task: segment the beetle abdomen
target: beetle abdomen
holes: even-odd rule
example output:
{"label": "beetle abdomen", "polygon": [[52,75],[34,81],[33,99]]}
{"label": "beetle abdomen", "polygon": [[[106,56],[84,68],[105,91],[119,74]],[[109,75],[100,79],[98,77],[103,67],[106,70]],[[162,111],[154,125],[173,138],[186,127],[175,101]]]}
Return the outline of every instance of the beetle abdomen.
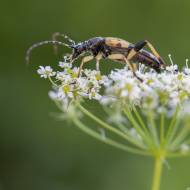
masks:
{"label": "beetle abdomen", "polygon": [[160,68],[159,63],[156,58],[157,57],[152,56],[154,55],[151,56],[145,53],[145,51],[141,52],[138,53],[138,54],[133,57],[135,58],[132,58],[132,61],[140,63],[142,63],[147,66],[151,68],[152,68],[158,72],[160,71]]}

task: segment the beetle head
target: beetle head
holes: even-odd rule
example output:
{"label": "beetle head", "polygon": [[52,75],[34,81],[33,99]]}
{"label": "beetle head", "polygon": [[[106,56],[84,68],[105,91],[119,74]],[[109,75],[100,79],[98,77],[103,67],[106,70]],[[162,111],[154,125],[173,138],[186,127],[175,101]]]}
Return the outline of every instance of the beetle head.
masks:
{"label": "beetle head", "polygon": [[79,57],[86,49],[87,48],[85,48],[83,43],[79,43],[75,45],[73,45],[69,46],[73,49],[72,56],[72,61],[73,61]]}

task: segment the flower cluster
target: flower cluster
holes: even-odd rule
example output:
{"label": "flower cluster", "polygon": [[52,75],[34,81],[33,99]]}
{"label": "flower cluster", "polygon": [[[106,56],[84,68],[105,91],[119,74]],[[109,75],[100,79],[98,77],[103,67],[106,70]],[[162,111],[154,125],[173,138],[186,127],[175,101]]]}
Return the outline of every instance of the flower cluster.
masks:
{"label": "flower cluster", "polygon": [[[83,76],[78,77],[79,68],[75,67],[71,69],[71,66],[66,63],[58,63],[63,69],[64,70],[56,72],[56,75],[54,74],[54,79],[50,78],[53,85],[54,89],[50,93],[50,97],[55,100],[64,102],[65,104],[65,101],[69,102],[73,99],[77,99],[81,97],[87,98],[90,99],[95,99],[100,100],[101,96],[99,92],[102,86],[102,77],[98,71],[85,69],[83,72]],[[45,69],[44,67],[44,74],[41,67],[38,71],[38,73],[42,76],[47,75]],[[48,77],[43,77],[45,78],[49,78],[53,76],[52,73],[49,73]],[[64,64],[65,64],[64,69],[63,67]]]}
{"label": "flower cluster", "polygon": [[127,66],[122,69],[116,69],[106,76],[105,75],[101,75],[99,71],[86,69],[83,70],[80,76],[78,76],[79,68],[75,67],[73,69],[71,63],[60,62],[59,65],[63,70],[55,72],[50,66],[42,67],[41,65],[38,73],[44,78],[49,78],[53,85],[53,90],[49,94],[52,99],[61,103],[66,107],[73,100],[84,98],[97,100],[102,106],[111,105],[124,105],[122,104],[140,106],[146,113],[147,111],[166,112],[168,116],[172,116],[178,106],[184,105],[189,105],[190,99],[190,69],[186,67],[182,73],[178,71],[177,65],[168,66],[165,71],[161,73],[157,73],[153,70],[145,71],[144,65],[141,65],[136,73],[143,81],[143,83],[134,76]]}
{"label": "flower cluster", "polygon": [[[53,100],[63,113],[61,117],[73,122],[82,130],[94,137],[118,148],[135,153],[144,154],[158,154],[154,151],[161,152],[174,153],[184,155],[190,151],[189,140],[190,133],[188,125],[188,117],[190,113],[190,70],[187,65],[183,71],[179,71],[177,65],[169,65],[163,72],[159,73],[140,64],[136,74],[142,81],[135,77],[127,66],[122,69],[117,69],[113,70],[107,75],[102,75],[99,71],[87,69],[83,69],[79,74],[79,67],[73,67],[71,63],[65,62],[59,62],[60,70],[55,72],[50,66],[42,67],[41,65],[37,72],[42,77],[49,80],[52,84],[53,88],[49,93],[50,98]],[[103,108],[105,115],[108,115],[108,119],[102,120],[84,108],[80,103],[86,100],[92,100],[99,104]],[[86,115],[95,121],[100,127],[95,131],[83,124],[81,120],[82,115]],[[106,136],[108,132],[114,133],[124,139],[136,148],[127,146],[114,141]],[[170,124],[166,127],[164,119],[169,119]],[[180,127],[182,120],[185,127]],[[158,122],[158,116],[161,116],[161,120]],[[144,121],[144,116],[147,119]]]}

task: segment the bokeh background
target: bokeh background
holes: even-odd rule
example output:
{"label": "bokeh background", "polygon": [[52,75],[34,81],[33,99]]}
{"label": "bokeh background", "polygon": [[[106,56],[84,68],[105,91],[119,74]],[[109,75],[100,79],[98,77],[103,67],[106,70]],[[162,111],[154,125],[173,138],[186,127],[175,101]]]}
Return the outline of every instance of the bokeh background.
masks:
{"label": "bokeh background", "polygon": [[[25,49],[33,43],[51,38],[52,33],[60,31],[67,34],[77,41],[81,41],[94,36],[114,36],[123,38],[131,42],[136,42],[142,39],[147,39],[155,45],[164,59],[168,62],[167,54],[172,53],[174,62],[181,65],[185,64],[185,59],[190,57],[190,0],[78,0],[25,0],[5,1],[1,0],[0,11],[0,108],[0,190],[100,190],[146,190],[150,188],[153,163],[151,158],[138,157],[105,145],[84,134],[74,126],[54,119],[50,113],[58,111],[52,101],[48,98],[47,93],[50,88],[49,83],[40,79],[36,72],[38,65],[56,65],[60,57],[53,55],[52,46],[46,46],[36,49],[32,54],[31,65],[27,68],[24,62]],[[165,166],[162,181],[162,190],[186,190],[190,185],[190,157],[178,159],[168,160],[169,168]],[[100,66],[105,71],[118,65],[107,62]],[[93,63],[88,66],[93,67]]]}

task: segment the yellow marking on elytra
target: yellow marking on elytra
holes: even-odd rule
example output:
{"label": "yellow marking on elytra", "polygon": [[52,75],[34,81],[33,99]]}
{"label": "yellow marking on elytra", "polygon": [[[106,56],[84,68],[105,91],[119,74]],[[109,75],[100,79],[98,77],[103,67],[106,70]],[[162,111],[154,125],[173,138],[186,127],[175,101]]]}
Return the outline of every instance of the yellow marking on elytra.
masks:
{"label": "yellow marking on elytra", "polygon": [[128,48],[130,44],[130,43],[124,40],[119,38],[107,37],[106,36],[105,43],[107,45],[113,47]]}
{"label": "yellow marking on elytra", "polygon": [[108,59],[115,60],[124,60],[125,56],[121,54],[112,54],[108,56]]}

